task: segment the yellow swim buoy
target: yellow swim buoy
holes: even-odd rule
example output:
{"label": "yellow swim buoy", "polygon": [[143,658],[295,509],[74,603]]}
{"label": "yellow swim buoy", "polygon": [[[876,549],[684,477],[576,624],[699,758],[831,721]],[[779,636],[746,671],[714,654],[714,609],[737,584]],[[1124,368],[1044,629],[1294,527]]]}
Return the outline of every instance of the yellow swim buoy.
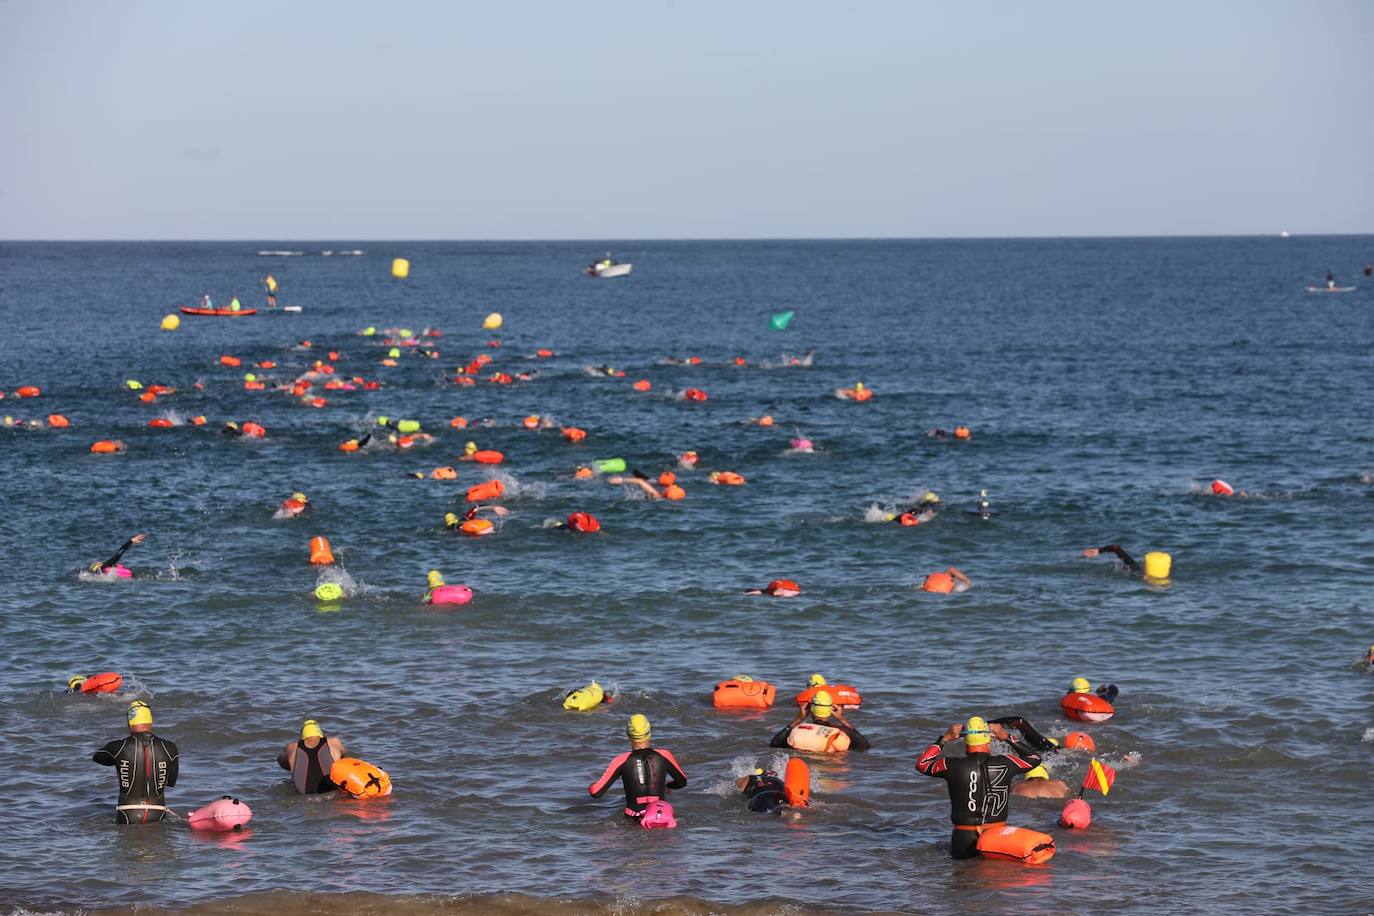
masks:
{"label": "yellow swim buoy", "polygon": [[1146,554],[1144,558],[1144,574],[1148,579],[1167,580],[1170,576],[1172,559],[1169,553],[1159,551],[1155,551]]}
{"label": "yellow swim buoy", "polygon": [[407,278],[410,270],[410,262],[404,258],[395,258],[392,264],[392,275],[394,278],[401,279]]}
{"label": "yellow swim buoy", "polygon": [[168,331],[173,331],[178,329],[180,325],[180,319],[178,315],[174,314],[167,314],[161,321],[160,326],[161,330]]}
{"label": "yellow swim buoy", "polygon": [[493,312],[486,316],[482,324],[483,329],[488,330],[492,330],[499,329],[503,324],[503,316],[498,312]]}

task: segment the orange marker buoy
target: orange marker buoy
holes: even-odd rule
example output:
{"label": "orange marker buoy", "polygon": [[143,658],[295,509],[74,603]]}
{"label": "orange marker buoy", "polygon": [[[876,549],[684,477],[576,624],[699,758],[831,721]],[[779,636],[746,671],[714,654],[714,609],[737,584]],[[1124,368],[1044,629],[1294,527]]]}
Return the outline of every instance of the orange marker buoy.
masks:
{"label": "orange marker buoy", "polygon": [[31,398],[40,396],[41,392],[40,388],[36,386],[23,386],[16,389],[16,395],[21,398]]}
{"label": "orange marker buoy", "polygon": [[241,359],[237,357],[229,355],[222,355],[219,359],[220,364],[227,367],[239,367],[241,364]]}
{"label": "orange marker buoy", "polygon": [[642,392],[651,390],[651,384],[649,380],[645,379],[639,379],[633,383],[633,389]]}
{"label": "orange marker buoy", "polygon": [[68,418],[60,414],[50,414],[47,418],[48,425],[53,428],[67,428],[70,424]]}
{"label": "orange marker buoy", "polygon": [[335,562],[330,543],[326,537],[316,535],[309,540],[309,562],[313,565],[330,565]]}
{"label": "orange marker buoy", "polygon": [[91,445],[90,452],[97,454],[106,454],[119,453],[124,451],[126,447],[124,443],[120,440],[98,440]]}
{"label": "orange marker buoy", "polygon": [[467,501],[476,503],[498,499],[504,495],[505,491],[504,485],[500,480],[492,479],[469,488],[466,492],[465,497]]}

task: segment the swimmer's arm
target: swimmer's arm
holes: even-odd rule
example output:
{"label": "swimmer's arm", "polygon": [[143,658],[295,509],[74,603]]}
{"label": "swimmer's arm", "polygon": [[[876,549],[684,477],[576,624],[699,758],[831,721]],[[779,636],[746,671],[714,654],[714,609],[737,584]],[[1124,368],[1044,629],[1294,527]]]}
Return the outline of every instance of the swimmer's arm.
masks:
{"label": "swimmer's arm", "polygon": [[743,792],[747,787],[749,780],[748,775],[735,780],[735,785],[738,791]]}
{"label": "swimmer's arm", "polygon": [[168,755],[167,778],[165,785],[168,787],[175,787],[179,773],[179,751],[175,743],[160,739],[163,745],[165,753]]}
{"label": "swimmer's arm", "polygon": [[143,532],[135,535],[128,540],[107,560],[100,565],[102,569],[108,568],[117,565],[125,553],[133,546],[142,542],[147,537]]}
{"label": "swimmer's arm", "polygon": [[869,750],[871,746],[869,740],[851,725],[845,722],[842,726],[843,731],[847,734],[850,739],[850,749],[861,752]]}
{"label": "swimmer's arm", "polygon": [[280,767],[285,770],[291,770],[291,762],[292,752],[295,747],[295,742],[289,742],[279,754],[277,758],[277,762]]}
{"label": "swimmer's arm", "polygon": [[601,777],[587,788],[592,797],[599,798],[604,794],[624,763],[628,759],[629,753],[623,753],[612,760]]}
{"label": "swimmer's arm", "polygon": [[345,747],[340,739],[333,737],[328,737],[327,743],[335,760],[339,760],[346,756]]}
{"label": "swimmer's arm", "polygon": [[770,747],[777,748],[783,748],[788,747],[787,739],[790,732],[797,722],[795,721],[785,726],[773,736],[770,742]]}
{"label": "swimmer's arm", "polygon": [[116,764],[117,756],[123,745],[125,739],[110,742],[95,752],[92,759],[98,764],[108,766],[112,766]]}
{"label": "swimmer's arm", "polygon": [[958,569],[950,566],[947,571],[950,575],[953,578],[967,587],[971,586],[971,581],[968,576]]}
{"label": "swimmer's arm", "polygon": [[658,754],[667,763],[669,780],[666,787],[670,790],[685,788],[687,784],[687,778],[671,752],[664,749],[656,749]]}
{"label": "swimmer's arm", "polygon": [[1139,572],[1141,568],[1137,562],[1122,548],[1116,544],[1110,544],[1099,548],[1091,548],[1084,551],[1084,555],[1088,557],[1094,557],[1099,555],[1104,552],[1116,555],[1123,563],[1127,569],[1133,572]]}

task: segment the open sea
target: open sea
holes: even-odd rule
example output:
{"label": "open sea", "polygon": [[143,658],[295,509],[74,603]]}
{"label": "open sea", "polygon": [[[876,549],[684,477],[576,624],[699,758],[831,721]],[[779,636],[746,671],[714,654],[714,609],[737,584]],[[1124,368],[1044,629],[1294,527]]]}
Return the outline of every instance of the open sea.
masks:
{"label": "open sea", "polygon": [[[1374,636],[1374,282],[1371,236],[993,241],[0,243],[0,413],[23,421],[65,414],[69,429],[0,427],[0,713],[8,816],[0,820],[0,900],[7,912],[189,908],[196,912],[807,913],[811,912],[1348,913],[1371,912],[1374,678],[1361,662]],[[1085,832],[1055,827],[1061,801],[1013,799],[1011,823],[1052,833],[1060,851],[1044,866],[949,859],[945,783],[915,773],[913,758],[952,721],[1018,713],[1052,736],[1072,730],[1057,700],[1078,675],[1121,687],[1113,720],[1086,728],[1119,778]],[[733,778],[787,757],[767,746],[813,671],[863,691],[852,719],[874,748],[812,763],[814,804],[795,822],[746,812]],[[183,813],[228,793],[252,805],[250,829],[225,836],[113,825],[114,775],[90,754],[125,731],[124,708],[135,697],[152,703],[158,733],[181,746],[181,777],[167,801]],[[679,828],[652,832],[621,822],[618,787],[598,802],[585,788],[622,749],[627,716],[644,712],[691,780],[673,799]],[[391,776],[395,793],[382,801],[296,795],[273,758],[308,716]],[[574,469],[610,457],[655,477],[694,448],[700,469],[677,471],[687,499],[651,502]],[[506,483],[508,516],[484,539],[444,532],[443,517],[494,470]],[[260,306],[267,273],[280,281],[282,310],[236,319],[183,317],[179,331],[159,331],[161,316],[202,296]],[[339,376],[380,380],[379,390],[330,391],[318,410],[279,390],[335,349]],[[1152,586],[1080,551],[1109,543],[1173,555],[1171,582]],[[777,684],[779,703],[753,714],[714,710],[712,685],[739,672]],[[382,416],[420,420],[432,444],[339,451]],[[441,330],[435,360],[407,348],[393,368],[371,327]],[[472,604],[448,611],[420,605],[430,568],[474,589]],[[469,440],[507,455],[499,469],[461,462],[456,482],[407,476],[454,462]],[[931,488],[947,506],[931,523],[909,529],[883,520]],[[132,581],[81,574],[137,531],[149,537],[126,555]],[[68,695],[67,678],[111,669],[126,676],[116,697]],[[596,678],[616,700],[587,714],[563,711],[563,694]],[[955,564],[974,581],[962,595],[922,593],[922,576]],[[592,280],[580,269],[608,248],[635,267],[628,279]],[[604,531],[581,537],[548,524],[578,510],[596,514]],[[581,445],[520,424],[528,414],[588,431]],[[803,586],[791,601],[741,594],[781,576]],[[306,561],[314,535],[330,538],[339,568],[323,572]],[[1077,785],[1087,755],[1053,755],[1050,772]],[[308,518],[273,517],[295,489],[316,506]],[[451,381],[480,352],[494,359],[473,387]],[[346,600],[323,605],[312,594],[322,575],[346,586]],[[263,440],[220,437],[227,420],[262,423]],[[1352,293],[1308,293],[1332,269]],[[860,380],[876,393],[866,404],[834,396]],[[150,405],[125,383],[176,387]],[[710,469],[744,474],[744,487],[711,486]],[[95,439],[124,440],[126,454],[89,454]],[[491,371],[538,374],[506,386],[486,381]],[[796,311],[786,331],[769,330],[771,313]],[[965,424],[966,443],[925,435]],[[266,377],[268,391],[244,390],[245,370]],[[392,279],[391,258],[410,258],[410,278]],[[997,515],[968,513],[983,489]],[[1210,496],[1214,477],[1246,495]]]}

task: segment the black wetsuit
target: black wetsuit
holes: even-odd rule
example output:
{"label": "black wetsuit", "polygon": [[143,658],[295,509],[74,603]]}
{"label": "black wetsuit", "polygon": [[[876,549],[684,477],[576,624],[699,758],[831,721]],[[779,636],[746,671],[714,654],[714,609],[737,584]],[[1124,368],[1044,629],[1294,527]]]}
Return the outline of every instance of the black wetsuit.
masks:
{"label": "black wetsuit", "polygon": [[1139,564],[1123,549],[1118,545],[1114,544],[1110,544],[1098,549],[1100,553],[1111,553],[1117,556],[1122,562],[1127,570],[1134,574],[1141,574],[1143,571]]}
{"label": "black wetsuit", "polygon": [[330,780],[329,774],[335,759],[326,738],[320,739],[314,748],[307,747],[304,740],[298,740],[289,758],[285,757],[279,758],[279,764],[292,772],[292,779],[297,792],[301,794],[317,794],[336,790],[339,786]]}
{"label": "black wetsuit", "polygon": [[981,827],[1005,823],[1009,806],[1010,789],[1014,778],[1041,764],[1041,758],[1030,748],[1015,741],[1010,742],[1016,753],[1007,755],[971,754],[961,757],[946,758],[942,755],[943,739],[938,739],[922,752],[915,764],[917,770],[925,775],[946,780],[951,803],[951,821],[955,826],[951,838],[951,857],[958,859],[978,857],[977,842]]}
{"label": "black wetsuit", "polygon": [[687,779],[671,752],[664,749],[644,748],[620,754],[612,760],[603,774],[588,790],[592,797],[601,798],[617,776],[621,779],[626,797],[624,813],[630,817],[640,817],[649,803],[665,798],[669,789],[679,789],[687,786]]}
{"label": "black wetsuit", "polygon": [[92,756],[97,764],[116,767],[119,789],[115,820],[120,824],[142,824],[162,821],[169,812],[165,808],[164,789],[176,785],[179,767],[179,755],[176,744],[144,731],[108,743]]}
{"label": "black wetsuit", "polygon": [[[853,727],[845,725],[836,720],[827,719],[823,720],[813,718],[812,721],[816,724],[836,728],[849,737],[850,741],[849,749],[862,752],[870,749],[870,742]],[[793,726],[789,724],[776,733],[770,741],[770,747],[777,748],[789,747],[788,738]]]}
{"label": "black wetsuit", "polygon": [[92,564],[91,571],[96,572],[105,572],[117,565],[123,556],[134,544],[133,540],[131,539],[125,542],[111,557],[102,563],[98,564]]}
{"label": "black wetsuit", "polygon": [[767,773],[762,775],[756,774],[751,775],[742,791],[746,798],[748,810],[752,812],[769,813],[776,813],[787,804],[783,781],[774,773]]}

